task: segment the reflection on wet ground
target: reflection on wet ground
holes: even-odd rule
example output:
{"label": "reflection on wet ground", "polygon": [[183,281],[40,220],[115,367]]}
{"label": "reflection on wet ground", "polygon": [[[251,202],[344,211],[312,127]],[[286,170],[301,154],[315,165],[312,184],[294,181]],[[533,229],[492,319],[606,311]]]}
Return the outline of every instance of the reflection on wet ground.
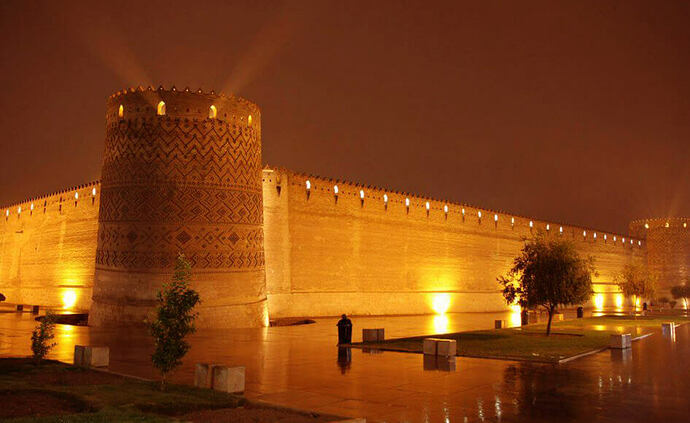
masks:
{"label": "reflection on wet ground", "polygon": [[[676,328],[675,335],[661,333],[661,328],[652,336],[635,343],[630,351],[609,350],[561,365],[552,365],[458,357],[448,362],[425,359],[423,355],[342,348],[337,347],[336,318],[324,318],[311,325],[234,330],[204,330],[191,337],[192,348],[183,366],[173,377],[178,382],[191,383],[195,361],[247,366],[247,396],[287,406],[342,415],[367,417],[368,421],[403,422],[546,421],[624,421],[628,422],[687,421],[690,409],[690,324]],[[70,362],[74,344],[109,345],[111,349],[111,370],[146,377],[156,377],[148,358],[153,345],[143,329],[96,330],[85,327],[57,325],[58,345],[51,357]],[[462,313],[443,316],[354,317],[354,341],[361,341],[361,328],[386,327],[386,338],[492,328],[495,318],[513,322],[511,313]],[[30,354],[30,334],[35,322],[30,314],[0,313],[0,356]]]}

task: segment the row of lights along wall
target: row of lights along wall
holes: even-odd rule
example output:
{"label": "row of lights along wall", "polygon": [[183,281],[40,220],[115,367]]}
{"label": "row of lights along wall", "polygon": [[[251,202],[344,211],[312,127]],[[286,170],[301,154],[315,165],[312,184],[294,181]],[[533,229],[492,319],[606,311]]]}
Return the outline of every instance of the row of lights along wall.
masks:
{"label": "row of lights along wall", "polygon": [[[96,187],[93,187],[90,192],[91,196],[91,205],[95,204],[95,199],[97,192]],[[77,207],[80,198],[79,191],[74,191],[74,206]],[[29,213],[31,217],[35,208],[35,202],[31,202],[29,209]],[[23,211],[22,207],[18,205],[17,210],[17,218],[20,218]],[[6,221],[10,218],[11,212],[9,208],[6,208],[5,215]],[[59,211],[62,211],[62,204],[64,198],[60,197],[59,203]],[[45,213],[47,208],[47,200],[44,200],[43,207],[43,213]]]}
{"label": "row of lights along wall", "polygon": [[[164,101],[160,101],[157,106],[156,110],[158,116],[162,116],[166,115],[166,105]],[[209,107],[208,119],[216,119],[218,111],[214,104]],[[118,118],[124,118],[124,105],[120,104],[118,111]],[[247,121],[248,126],[252,126],[252,116],[248,114]]]}
{"label": "row of lights along wall", "polygon": [[[307,201],[309,199],[312,188],[312,184],[310,180],[306,180],[305,184]],[[334,199],[337,205],[340,190],[337,184],[333,186]],[[364,206],[365,194],[364,190],[360,188],[359,193],[360,203],[362,207]],[[384,192],[383,197],[384,209],[388,210],[389,197]],[[410,206],[410,199],[406,196],[405,201],[406,213],[409,214]],[[430,202],[426,200],[425,206],[427,217],[430,217]],[[447,204],[442,207],[447,220],[450,210]],[[493,220],[496,227],[500,218],[498,214],[493,214]],[[466,212],[465,208],[461,208],[462,221],[464,222],[466,217]],[[482,216],[482,210],[477,211],[478,222],[481,224]],[[511,217],[510,222],[513,229],[515,225],[515,217]],[[545,228],[547,232],[551,232],[551,225],[546,223]],[[598,238],[598,233],[593,231],[592,238],[596,241]],[[564,230],[563,226],[559,226],[559,234],[563,236]],[[582,233],[583,239],[587,239],[587,231],[584,229]],[[534,221],[530,220],[529,223],[530,230],[534,228]],[[608,240],[608,234],[602,234],[605,244]],[[618,236],[613,235],[613,242],[618,242]],[[621,236],[621,243],[626,244],[626,238]],[[634,239],[629,239],[629,244],[634,245]],[[642,241],[638,240],[636,245],[641,246]],[[648,228],[647,223],[644,227]]]}

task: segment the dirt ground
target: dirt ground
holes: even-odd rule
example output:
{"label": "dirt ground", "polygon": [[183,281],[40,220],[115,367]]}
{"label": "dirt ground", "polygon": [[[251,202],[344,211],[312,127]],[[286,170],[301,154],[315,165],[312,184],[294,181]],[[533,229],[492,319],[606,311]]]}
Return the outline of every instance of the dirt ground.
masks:
{"label": "dirt ground", "polygon": [[32,416],[32,417],[62,415],[76,413],[88,410],[88,405],[76,398],[68,395],[48,391],[34,390],[20,390],[16,391],[0,391],[0,397],[2,400],[2,405],[0,408],[0,419],[5,419]]}

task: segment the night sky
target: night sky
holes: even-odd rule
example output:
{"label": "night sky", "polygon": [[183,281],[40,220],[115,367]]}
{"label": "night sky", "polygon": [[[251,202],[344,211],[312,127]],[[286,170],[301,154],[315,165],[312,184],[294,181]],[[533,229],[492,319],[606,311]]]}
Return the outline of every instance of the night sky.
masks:
{"label": "night sky", "polygon": [[272,165],[555,221],[626,233],[629,220],[646,217],[690,214],[690,3],[677,1],[413,2],[400,1],[188,2],[171,1],[43,2],[0,1],[0,124],[3,150],[0,156],[0,204],[7,204],[100,178],[106,97],[121,88],[146,84],[230,91],[258,103],[262,110],[264,162]]}

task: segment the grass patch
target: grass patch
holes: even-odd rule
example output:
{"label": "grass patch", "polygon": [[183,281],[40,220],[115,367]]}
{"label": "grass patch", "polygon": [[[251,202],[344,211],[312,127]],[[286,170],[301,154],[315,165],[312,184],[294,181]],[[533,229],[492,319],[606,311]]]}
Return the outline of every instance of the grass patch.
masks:
{"label": "grass patch", "polygon": [[511,328],[496,330],[483,330],[437,335],[432,335],[393,339],[377,343],[354,343],[353,346],[407,352],[422,353],[423,340],[428,337],[454,339],[458,342],[458,356],[493,358],[557,363],[561,360],[581,354],[606,348],[609,344],[611,333],[631,333],[634,338],[650,331],[654,328],[660,328],[661,323],[671,321],[684,324],[690,320],[687,316],[673,316],[643,316],[635,318],[628,316],[604,316],[555,322],[552,326],[552,334],[548,338],[545,334],[545,324],[534,324],[519,328]]}
{"label": "grass patch", "polygon": [[[197,413],[215,410],[241,410],[252,421],[252,413],[266,412],[265,407],[251,405],[244,397],[206,389],[200,389],[189,386],[169,384],[166,391],[159,391],[160,384],[67,365],[52,360],[38,366],[28,358],[0,358],[0,397],[11,401],[17,406],[0,408],[0,420],[10,422],[110,422],[114,421],[149,422],[187,421]],[[295,422],[330,421],[332,416],[317,415],[313,416],[288,411],[280,411]]]}

